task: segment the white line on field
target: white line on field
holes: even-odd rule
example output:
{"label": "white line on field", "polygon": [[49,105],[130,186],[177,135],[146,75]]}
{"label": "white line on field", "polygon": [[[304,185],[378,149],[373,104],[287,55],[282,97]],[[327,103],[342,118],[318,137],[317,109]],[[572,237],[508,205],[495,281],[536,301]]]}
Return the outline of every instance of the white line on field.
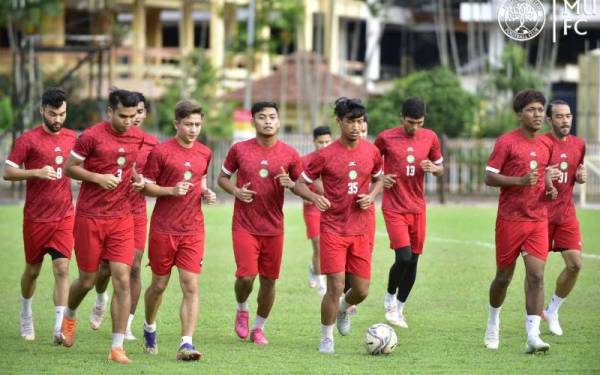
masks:
{"label": "white line on field", "polygon": [[[461,240],[431,236],[427,236],[425,240],[430,240],[436,242],[441,242],[462,244],[466,245],[475,246],[479,246],[485,248],[489,248],[494,249],[495,245],[492,243],[481,241],[471,241]],[[597,260],[600,260],[600,256],[595,254],[590,254],[582,251],[582,257],[585,258]],[[378,230],[377,235],[380,236],[387,236],[387,233]]]}

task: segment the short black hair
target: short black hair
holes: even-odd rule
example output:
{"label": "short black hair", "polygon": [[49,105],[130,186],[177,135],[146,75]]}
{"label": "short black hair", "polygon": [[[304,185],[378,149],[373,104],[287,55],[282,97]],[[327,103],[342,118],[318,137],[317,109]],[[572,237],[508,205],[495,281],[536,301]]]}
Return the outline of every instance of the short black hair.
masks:
{"label": "short black hair", "polygon": [[331,135],[331,130],[329,126],[319,126],[313,129],[313,140],[317,139],[319,136],[326,135]]}
{"label": "short black hair", "polygon": [[67,100],[65,91],[61,88],[57,87],[49,87],[43,92],[41,102],[43,107],[49,105],[54,108],[59,108]]}
{"label": "short black hair", "polygon": [[335,102],[334,114],[335,114],[337,118],[342,119],[347,118],[352,120],[360,117],[364,117],[366,113],[366,108],[359,99],[350,99],[346,97],[339,97]]}
{"label": "short black hair", "polygon": [[144,95],[140,92],[133,92],[138,96],[139,102],[143,102],[145,108],[148,112],[149,104],[147,100]]}
{"label": "short black hair", "polygon": [[365,111],[364,118],[364,122],[367,122],[368,124],[368,115]]}
{"label": "short black hair", "polygon": [[117,108],[119,103],[124,107],[136,107],[140,101],[140,99],[137,93],[131,91],[120,89],[116,89],[111,91],[109,95],[109,105],[113,110]]}
{"label": "short black hair", "polygon": [[559,99],[555,99],[557,100],[552,100],[548,105],[546,110],[546,114],[549,119],[550,117],[551,119],[552,115],[553,106],[558,105],[564,105],[569,106],[569,105],[566,101]]}
{"label": "short black hair", "polygon": [[254,118],[256,113],[261,112],[263,109],[268,108],[274,108],[277,113],[279,114],[278,106],[275,102],[265,101],[261,101],[253,104],[251,110],[252,117]]}
{"label": "short black hair", "polygon": [[426,106],[423,100],[419,97],[412,97],[405,100],[402,105],[402,116],[411,118],[418,119],[425,117],[426,111]]}
{"label": "short black hair", "polygon": [[513,110],[517,113],[521,112],[526,106],[532,103],[539,103],[545,106],[546,104],[546,99],[544,95],[540,91],[531,89],[526,89],[521,91],[516,94],[513,100]]}

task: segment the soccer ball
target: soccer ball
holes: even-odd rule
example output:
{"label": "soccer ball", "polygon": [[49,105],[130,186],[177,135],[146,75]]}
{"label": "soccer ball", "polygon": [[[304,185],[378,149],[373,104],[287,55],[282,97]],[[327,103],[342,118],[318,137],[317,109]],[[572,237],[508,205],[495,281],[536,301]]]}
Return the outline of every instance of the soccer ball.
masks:
{"label": "soccer ball", "polygon": [[370,326],[365,335],[364,343],[366,351],[370,354],[375,355],[392,353],[395,349],[397,345],[397,336],[393,328],[388,325],[381,323]]}

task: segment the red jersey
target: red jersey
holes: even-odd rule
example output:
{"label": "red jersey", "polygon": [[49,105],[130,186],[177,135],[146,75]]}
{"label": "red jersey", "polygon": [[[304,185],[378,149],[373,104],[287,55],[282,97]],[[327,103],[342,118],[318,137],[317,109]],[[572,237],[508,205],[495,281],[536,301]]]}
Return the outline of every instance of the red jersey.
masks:
{"label": "red jersey", "polygon": [[279,140],[271,147],[263,147],[254,138],[233,145],[229,151],[222,167],[222,172],[230,176],[237,172],[236,185],[238,189],[248,182],[251,183],[249,190],[257,191],[251,203],[245,203],[237,199],[235,201],[234,211],[232,224],[233,230],[241,229],[255,235],[266,236],[274,236],[283,234],[283,211],[284,189],[274,177],[281,173],[281,168],[288,172],[292,180],[296,180],[302,171],[302,162],[299,154],[295,149]]}
{"label": "red jersey", "polygon": [[[157,138],[145,132],[144,133],[144,140],[141,148],[138,152],[136,160],[136,169],[137,173],[143,173],[148,156],[152,150],[159,142]],[[134,216],[146,216],[146,199],[143,194],[132,189],[130,192],[130,203],[132,207],[132,212]]]}
{"label": "red jersey", "polygon": [[547,219],[546,200],[544,177],[545,169],[548,165],[551,151],[541,135],[534,138],[529,138],[524,134],[523,129],[519,128],[504,134],[498,138],[488,161],[486,170],[495,173],[499,173],[505,176],[515,176],[520,177],[537,169],[539,175],[537,184],[533,186],[521,186],[501,187],[498,210],[498,218],[511,221],[542,221]]}
{"label": "red jersey", "polygon": [[[320,212],[316,206],[310,202],[304,201],[303,204],[303,208],[305,212],[311,214],[318,215],[321,213]],[[303,169],[303,170],[307,168],[308,165],[316,155],[317,151],[314,151],[302,157]],[[309,187],[311,191],[316,192],[317,192],[316,188],[315,187],[312,183]]]}
{"label": "red jersey", "polygon": [[417,130],[414,136],[408,135],[403,127],[398,127],[381,132],[375,141],[375,145],[380,151],[384,159],[384,174],[396,174],[396,182],[391,189],[384,189],[382,204],[382,209],[400,213],[406,213],[419,214],[425,212],[424,181],[425,173],[419,164],[424,160],[429,160],[438,165],[443,162],[440,143],[436,134],[432,130],[421,128]]}
{"label": "red jersey", "polygon": [[143,174],[147,182],[155,183],[162,187],[172,187],[183,181],[192,183],[186,195],[181,197],[167,196],[158,197],[152,214],[150,231],[166,234],[185,235],[204,233],[204,219],[201,204],[202,199],[201,188],[202,179],[207,173],[212,154],[209,148],[199,142],[195,142],[192,148],[183,148],[174,137],[157,146],[150,154]]}
{"label": "red jersey", "polygon": [[573,135],[569,135],[562,140],[558,140],[552,133],[547,133],[542,136],[542,140],[546,142],[552,150],[552,152],[549,164],[558,166],[561,174],[558,180],[554,181],[554,185],[558,191],[558,197],[554,200],[546,200],[546,204],[549,222],[553,224],[559,224],[575,217],[575,204],[573,200],[573,191],[575,182],[575,177],[578,166],[584,162],[586,146],[583,140]]}
{"label": "red jersey", "polygon": [[322,179],[325,196],[331,203],[331,207],[321,214],[321,232],[329,232],[347,236],[368,234],[373,213],[369,210],[363,210],[356,202],[359,194],[368,194],[371,183],[373,177],[378,177],[382,172],[382,158],[377,148],[366,140],[359,140],[357,146],[352,149],[347,148],[341,141],[337,140],[328,146],[318,151],[315,157],[309,164],[302,174],[306,181],[312,183],[317,177]]}
{"label": "red jersey", "polygon": [[42,125],[24,133],[17,139],[13,148],[6,161],[7,165],[18,168],[22,165],[27,169],[39,169],[47,165],[53,167],[57,175],[57,180],[46,180],[35,178],[26,181],[26,194],[24,212],[24,220],[36,222],[46,222],[57,221],[69,216],[73,215],[71,184],[71,179],[64,174],[64,165],[75,143],[77,137],[75,132],[69,129],[62,128],[59,133],[50,134],[44,130]]}
{"label": "red jersey", "polygon": [[144,134],[140,129],[132,126],[124,133],[118,133],[111,129],[110,122],[106,121],[87,128],[78,139],[71,153],[74,157],[83,161],[83,166],[86,170],[100,174],[112,174],[122,180],[114,190],[106,190],[94,183],[83,180],[77,203],[77,213],[85,216],[107,218],[116,218],[131,215],[131,206],[129,202],[129,197],[132,186],[131,182],[132,172],[132,167],[143,144]]}

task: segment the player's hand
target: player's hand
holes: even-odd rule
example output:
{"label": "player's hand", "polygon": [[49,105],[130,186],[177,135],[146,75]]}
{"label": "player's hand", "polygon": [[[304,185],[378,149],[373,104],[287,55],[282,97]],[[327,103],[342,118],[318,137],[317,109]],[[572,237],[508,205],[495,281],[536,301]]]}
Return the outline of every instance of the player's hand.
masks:
{"label": "player's hand", "polygon": [[316,197],[312,201],[319,211],[323,212],[330,208],[331,207],[331,203],[330,202],[327,198],[322,195],[316,195]]}
{"label": "player's hand", "polygon": [[216,193],[211,190],[207,188],[203,191],[202,192],[202,197],[206,203],[210,205],[215,203],[217,198]]}
{"label": "player's hand", "polygon": [[111,174],[100,174],[98,178],[96,183],[102,188],[106,190],[112,190],[116,188],[120,182],[120,179],[115,176]]}
{"label": "player's hand", "polygon": [[384,184],[384,188],[388,189],[393,187],[396,182],[396,179],[397,175],[395,174],[386,174],[388,175],[384,175],[383,184]]}
{"label": "player's hand", "polygon": [[257,194],[257,192],[249,189],[250,184],[252,183],[248,182],[241,187],[243,188],[235,188],[234,192],[234,196],[241,201],[245,203],[252,203],[254,194]]}
{"label": "player's hand", "polygon": [[532,172],[528,173],[521,177],[520,180],[520,185],[525,186],[534,186],[537,182],[538,178],[538,174],[537,170]]}
{"label": "player's hand", "polygon": [[557,187],[552,186],[551,188],[546,190],[546,194],[547,198],[551,200],[555,200],[558,196],[558,190],[555,188]]}
{"label": "player's hand", "polygon": [[433,173],[437,170],[437,166],[431,161],[427,159],[421,161],[420,165],[422,169],[425,173]]}
{"label": "player's hand", "polygon": [[358,203],[361,209],[365,210],[369,208],[373,203],[373,197],[369,194],[359,194],[358,197],[357,203]]}
{"label": "player's hand", "polygon": [[275,176],[274,178],[278,180],[279,180],[280,185],[285,188],[289,188],[290,189],[294,187],[294,183],[291,179],[288,173],[284,170],[283,165],[281,168],[280,166],[281,173]]}
{"label": "player's hand", "polygon": [[582,164],[580,164],[577,169],[576,172],[575,178],[578,183],[582,184],[587,182],[587,172],[585,166]]}
{"label": "player's hand", "polygon": [[42,168],[38,169],[36,174],[37,178],[47,180],[56,180],[57,176],[56,172],[52,166],[47,165]]}
{"label": "player's hand", "polygon": [[558,165],[550,165],[552,166],[548,166],[545,171],[546,176],[550,177],[551,180],[554,181],[560,178],[561,174],[560,170],[558,169]]}
{"label": "player's hand", "polygon": [[190,189],[193,185],[192,183],[186,182],[178,182],[175,186],[171,188],[172,190],[172,195],[178,197],[185,196]]}
{"label": "player's hand", "polygon": [[144,178],[143,180],[143,175],[139,174],[136,173],[133,177],[132,186],[133,190],[137,192],[139,192],[143,190],[145,185]]}

